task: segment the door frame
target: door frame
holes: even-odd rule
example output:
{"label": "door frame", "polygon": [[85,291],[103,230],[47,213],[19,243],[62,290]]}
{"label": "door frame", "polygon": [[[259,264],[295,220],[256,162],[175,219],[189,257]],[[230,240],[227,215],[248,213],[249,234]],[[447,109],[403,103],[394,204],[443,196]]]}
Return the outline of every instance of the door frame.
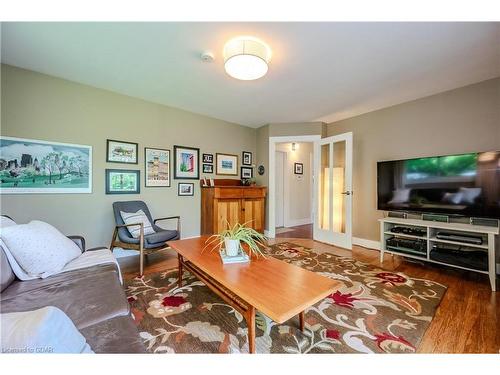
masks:
{"label": "door frame", "polygon": [[[282,166],[283,170],[283,178],[282,182],[283,186],[283,198],[282,196],[283,204],[282,210],[283,222],[283,226],[286,227],[287,221],[287,204],[284,203],[289,201],[288,200],[288,185],[284,182],[288,180],[288,176],[286,173],[286,167],[288,160],[288,156],[286,151],[276,149],[275,153],[275,157],[278,152],[282,154],[282,158],[283,164]],[[276,185],[277,180],[275,176],[275,190],[277,183]],[[275,170],[274,170],[276,173],[276,164],[275,165]],[[276,220],[276,215],[275,213],[275,222]],[[275,158],[275,164],[276,160]],[[275,207],[276,208],[276,204]]]}
{"label": "door frame", "polygon": [[[300,136],[281,136],[269,137],[269,167],[268,200],[268,229],[266,233],[267,237],[271,238],[275,238],[276,233],[275,232],[276,225],[275,224],[275,201],[274,197],[275,193],[275,159],[276,145],[277,143],[310,142],[315,143],[323,138],[321,135],[304,135]],[[313,178],[313,201],[315,201],[316,187],[316,182]],[[317,151],[315,147],[313,147],[313,158]]]}

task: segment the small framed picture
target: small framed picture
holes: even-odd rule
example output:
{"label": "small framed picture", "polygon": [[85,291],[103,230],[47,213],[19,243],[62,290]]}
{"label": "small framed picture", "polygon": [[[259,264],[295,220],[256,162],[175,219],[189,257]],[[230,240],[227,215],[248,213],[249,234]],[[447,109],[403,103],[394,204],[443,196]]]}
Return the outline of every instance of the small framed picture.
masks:
{"label": "small framed picture", "polygon": [[241,179],[249,179],[253,178],[253,168],[247,167],[241,167]]}
{"label": "small framed picture", "polygon": [[202,162],[205,163],[213,164],[213,154],[206,154],[204,153],[203,155]]}
{"label": "small framed picture", "polygon": [[237,155],[217,153],[216,156],[216,175],[223,175],[238,176],[238,157]]}
{"label": "small framed picture", "polygon": [[211,164],[203,164],[203,173],[207,173],[212,174],[213,172],[213,165]]}
{"label": "small framed picture", "polygon": [[164,149],[149,148],[145,147],[145,187],[170,187],[170,150]]}
{"label": "small framed picture", "polygon": [[294,174],[297,174],[302,175],[303,173],[303,163],[294,163]]}
{"label": "small framed picture", "polygon": [[251,152],[243,151],[242,154],[242,165],[251,166],[253,161],[252,153]]}
{"label": "small framed picture", "polygon": [[194,183],[178,183],[178,196],[193,196],[194,194]]}
{"label": "small framed picture", "polygon": [[106,162],[115,163],[138,164],[138,143],[127,142],[108,139],[106,147]]}
{"label": "small framed picture", "polygon": [[140,171],[138,170],[107,169],[105,170],[106,188],[106,194],[140,194]]}
{"label": "small framed picture", "polygon": [[200,149],[196,148],[174,145],[174,179],[199,179],[199,150]]}

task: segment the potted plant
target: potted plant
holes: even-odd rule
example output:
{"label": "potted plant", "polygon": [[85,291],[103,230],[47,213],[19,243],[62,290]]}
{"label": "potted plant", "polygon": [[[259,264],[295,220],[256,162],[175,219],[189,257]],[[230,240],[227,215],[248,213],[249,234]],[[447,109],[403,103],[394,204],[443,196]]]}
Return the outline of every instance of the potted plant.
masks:
{"label": "potted plant", "polygon": [[266,257],[261,248],[261,247],[265,248],[267,239],[264,235],[251,228],[246,226],[249,222],[242,224],[237,223],[232,228],[226,220],[227,229],[218,234],[213,235],[208,238],[205,245],[205,248],[212,245],[212,249],[217,248],[218,250],[223,243],[224,245],[227,256],[234,256],[238,255],[242,244],[246,244],[248,248],[250,255],[253,255]]}

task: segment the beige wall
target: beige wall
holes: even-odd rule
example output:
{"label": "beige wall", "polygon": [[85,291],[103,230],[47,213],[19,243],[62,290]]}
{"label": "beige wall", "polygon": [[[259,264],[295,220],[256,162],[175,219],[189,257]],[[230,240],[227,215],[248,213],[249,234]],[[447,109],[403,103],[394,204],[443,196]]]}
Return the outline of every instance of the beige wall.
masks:
{"label": "beige wall", "polygon": [[[312,211],[312,166],[313,142],[298,142],[296,151],[291,151],[291,143],[280,143],[276,145],[276,150],[286,153],[286,161],[284,175],[285,189],[287,189],[286,200],[284,203],[285,207],[285,226],[291,226],[311,223]],[[294,174],[294,163],[303,163],[303,175],[298,175]]]}
{"label": "beige wall", "polygon": [[352,131],[354,140],[353,183],[354,196],[353,205],[353,236],[366,239],[379,240],[379,228],[377,219],[382,217],[382,212],[376,210],[376,161],[385,160],[491,150],[500,150],[500,77],[454,90],[333,123],[327,125],[327,136]]}
{"label": "beige wall", "polygon": [[[171,188],[144,188],[144,146],[171,149],[173,158],[173,145],[200,147],[200,153],[224,152],[241,155],[241,150],[256,152],[256,130],[173,108],[144,101],[37,73],[2,65],[1,90],[1,135],[80,144],[93,146],[93,194],[1,195],[1,212],[10,215],[19,222],[26,222],[35,218],[44,220],[58,227],[66,234],[81,234],[85,236],[90,246],[109,245],[114,221],[111,204],[117,200],[142,199],[148,204],[154,217],[181,214],[183,237],[198,235],[200,222],[200,198],[199,183],[191,179],[184,182],[195,182],[195,197],[177,197],[177,183],[181,180],[172,180]],[[104,168],[140,169],[141,173],[141,195],[105,195]],[[105,162],[106,138],[139,142],[139,165],[109,163]]]}

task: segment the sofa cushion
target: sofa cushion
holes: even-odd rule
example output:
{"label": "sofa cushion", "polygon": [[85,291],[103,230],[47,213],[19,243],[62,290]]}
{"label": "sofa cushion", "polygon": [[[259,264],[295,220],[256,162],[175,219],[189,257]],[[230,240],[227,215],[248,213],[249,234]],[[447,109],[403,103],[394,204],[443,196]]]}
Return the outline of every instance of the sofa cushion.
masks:
{"label": "sofa cushion", "polygon": [[0,291],[2,291],[10,285],[15,279],[15,275],[9,263],[6,255],[2,246],[0,246]]}
{"label": "sofa cushion", "polygon": [[[49,276],[60,271],[67,263],[81,254],[79,247],[50,224],[36,220],[26,224],[14,225],[2,229],[1,238],[7,247],[5,250],[11,253],[14,259],[22,269],[30,278],[45,277]],[[21,278],[25,275],[17,275]]]}
{"label": "sofa cushion", "polygon": [[[151,223],[146,215],[141,209],[136,212],[126,212],[120,211],[120,214],[125,224],[133,224],[142,223],[144,228],[144,235],[148,235],[156,233],[152,227]],[[127,227],[130,234],[133,238],[140,238],[140,229],[141,229],[140,225],[131,226]]]}
{"label": "sofa cushion", "polygon": [[105,321],[82,329],[81,332],[87,340],[92,349],[97,353],[145,353],[145,347],[133,320],[130,316],[123,316],[110,319]]}
{"label": "sofa cushion", "polygon": [[161,231],[144,237],[147,244],[154,244],[163,243],[176,237],[177,237],[178,233],[176,230],[163,230]]}
{"label": "sofa cushion", "polygon": [[87,343],[85,338],[76,328],[72,321],[64,312],[57,308],[52,306],[48,306],[34,311],[8,313],[1,315],[1,337],[2,353],[33,353],[38,354],[61,353],[92,353],[92,351]]}
{"label": "sofa cushion", "polygon": [[[116,271],[90,272],[88,276],[73,277],[76,271],[68,272],[58,275],[59,281],[46,284],[40,283],[38,288],[20,293],[16,288],[18,284],[12,285],[3,293],[0,308],[2,313],[32,310],[47,306],[56,306],[66,313],[78,329],[92,325],[114,317],[128,315],[130,310],[125,294],[120,283]],[[30,283],[34,281],[25,281],[19,286],[21,290],[23,283]],[[81,270],[83,274],[87,270]]]}

